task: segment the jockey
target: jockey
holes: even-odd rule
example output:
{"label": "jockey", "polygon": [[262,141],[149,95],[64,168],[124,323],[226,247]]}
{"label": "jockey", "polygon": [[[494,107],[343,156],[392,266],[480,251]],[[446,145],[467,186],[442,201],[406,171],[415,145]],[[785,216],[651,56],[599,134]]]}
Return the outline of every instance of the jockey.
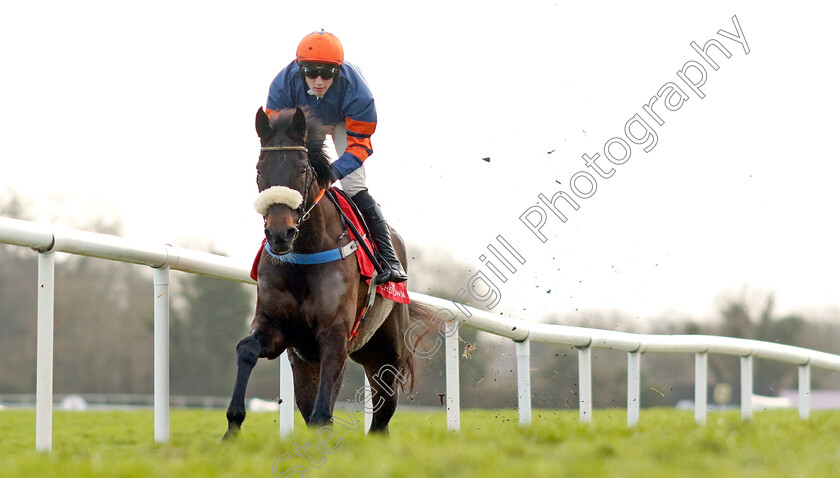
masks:
{"label": "jockey", "polygon": [[379,206],[369,193],[365,183],[366,177],[363,163],[372,154],[371,135],[375,132],[377,117],[373,97],[365,80],[358,68],[344,60],[343,48],[337,37],[322,30],[305,36],[298,45],[296,59],[280,71],[270,86],[266,107],[266,112],[306,105],[327,126],[327,130],[331,135],[339,158],[330,165],[333,180],[339,180],[343,189],[362,213],[384,262],[384,277],[377,277],[377,283],[407,281],[407,276],[394,251],[387,223]]}

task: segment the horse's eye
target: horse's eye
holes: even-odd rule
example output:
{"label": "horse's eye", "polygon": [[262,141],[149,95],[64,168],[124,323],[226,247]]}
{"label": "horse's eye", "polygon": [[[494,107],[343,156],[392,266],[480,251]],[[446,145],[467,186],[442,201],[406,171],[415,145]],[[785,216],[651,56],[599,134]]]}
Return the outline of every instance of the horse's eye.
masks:
{"label": "horse's eye", "polygon": [[308,168],[303,167],[305,168],[302,168],[299,172],[300,175],[303,175],[307,173],[308,169]]}

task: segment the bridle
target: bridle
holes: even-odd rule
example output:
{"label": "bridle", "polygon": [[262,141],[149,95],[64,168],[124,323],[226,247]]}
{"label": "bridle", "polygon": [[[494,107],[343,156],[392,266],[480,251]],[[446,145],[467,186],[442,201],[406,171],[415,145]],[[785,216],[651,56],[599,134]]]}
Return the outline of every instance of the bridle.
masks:
{"label": "bridle", "polygon": [[[294,230],[299,231],[300,225],[310,217],[310,213],[322,198],[326,190],[322,187],[312,204],[307,207],[307,200],[308,192],[316,180],[313,168],[307,159],[305,186],[302,195],[303,201],[297,209],[299,216]],[[301,151],[308,155],[308,149],[304,146],[264,146],[260,148],[260,152],[269,151]],[[264,216],[264,221],[267,219]]]}

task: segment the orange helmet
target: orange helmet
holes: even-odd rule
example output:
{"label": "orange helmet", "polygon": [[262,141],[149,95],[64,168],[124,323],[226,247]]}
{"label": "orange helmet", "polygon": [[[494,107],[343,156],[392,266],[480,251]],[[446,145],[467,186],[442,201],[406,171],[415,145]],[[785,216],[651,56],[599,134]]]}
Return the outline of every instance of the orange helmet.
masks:
{"label": "orange helmet", "polygon": [[323,31],[310,33],[304,37],[298,45],[296,54],[298,61],[304,61],[326,63],[341,65],[343,63],[344,55],[343,48],[336,35]]}

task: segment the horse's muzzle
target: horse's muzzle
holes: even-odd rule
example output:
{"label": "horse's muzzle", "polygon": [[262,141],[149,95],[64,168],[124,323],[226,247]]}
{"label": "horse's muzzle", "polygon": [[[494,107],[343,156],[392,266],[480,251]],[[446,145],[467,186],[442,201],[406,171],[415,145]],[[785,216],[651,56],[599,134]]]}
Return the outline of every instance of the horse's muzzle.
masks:
{"label": "horse's muzzle", "polygon": [[287,253],[291,251],[293,242],[296,238],[298,234],[298,229],[294,227],[289,227],[276,231],[274,231],[268,228],[265,229],[266,240],[272,253],[279,255]]}

